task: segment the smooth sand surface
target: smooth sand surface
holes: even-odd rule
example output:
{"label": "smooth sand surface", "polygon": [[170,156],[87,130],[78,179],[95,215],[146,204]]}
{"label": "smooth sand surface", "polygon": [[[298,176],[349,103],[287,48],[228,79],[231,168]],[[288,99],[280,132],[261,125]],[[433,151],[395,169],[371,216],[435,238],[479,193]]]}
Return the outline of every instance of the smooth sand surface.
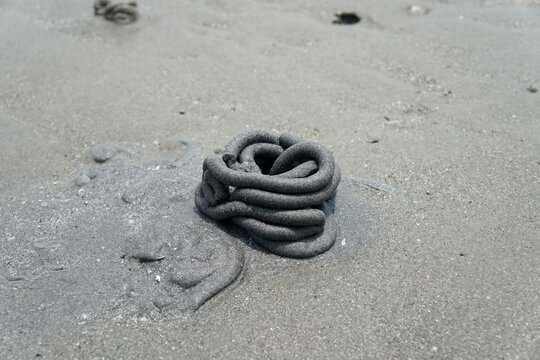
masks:
{"label": "smooth sand surface", "polygon": [[[22,326],[16,334],[7,331],[8,305],[0,305],[0,358],[183,358],[390,358],[535,359],[540,352],[539,213],[540,121],[540,61],[540,8],[537,1],[322,1],[139,1],[140,19],[133,25],[119,26],[93,16],[92,2],[3,0],[0,7],[0,217],[34,202],[46,202],[48,194],[63,191],[59,185],[89,162],[88,150],[98,144],[127,142],[156,159],[183,150],[177,139],[190,138],[200,144],[196,162],[221,149],[236,134],[248,128],[289,131],[330,147],[345,176],[358,179],[359,199],[378,213],[371,239],[362,252],[346,257],[313,259],[308,261],[287,260],[286,271],[269,269],[247,262],[240,280],[204,305],[197,313],[181,317],[140,320],[73,313],[76,325],[61,328],[40,320],[48,310],[36,300],[36,310],[21,315],[40,324],[36,329]],[[357,25],[333,25],[334,12],[354,10],[363,18]],[[14,298],[19,284],[1,276],[0,291],[4,299]],[[406,8],[414,4],[428,7],[427,15],[413,15]],[[0,228],[0,245],[12,239]],[[347,239],[338,239],[336,246],[347,246]]]}

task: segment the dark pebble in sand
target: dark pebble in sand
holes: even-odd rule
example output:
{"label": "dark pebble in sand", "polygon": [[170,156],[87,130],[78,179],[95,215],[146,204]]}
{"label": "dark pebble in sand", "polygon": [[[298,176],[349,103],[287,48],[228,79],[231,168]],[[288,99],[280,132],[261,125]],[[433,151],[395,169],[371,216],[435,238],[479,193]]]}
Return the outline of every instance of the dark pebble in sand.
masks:
{"label": "dark pebble in sand", "polygon": [[355,24],[361,21],[361,17],[356,14],[357,13],[351,12],[340,12],[335,14],[336,18],[333,22],[333,24],[346,25],[350,25]]}
{"label": "dark pebble in sand", "polygon": [[532,86],[527,87],[526,90],[531,93],[537,93],[538,91],[539,90],[535,87],[531,85]]}

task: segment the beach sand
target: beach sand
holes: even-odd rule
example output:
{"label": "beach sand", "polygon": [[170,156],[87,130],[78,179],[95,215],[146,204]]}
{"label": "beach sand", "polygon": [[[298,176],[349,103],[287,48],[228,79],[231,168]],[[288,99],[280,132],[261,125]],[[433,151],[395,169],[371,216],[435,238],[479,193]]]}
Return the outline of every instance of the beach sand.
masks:
{"label": "beach sand", "polygon": [[[540,148],[540,8],[537,1],[308,1],[139,1],[140,19],[124,27],[93,16],[92,2],[5,0],[0,2],[0,224],[9,222],[10,215],[37,203],[46,208],[49,197],[66,191],[67,182],[92,161],[88,151],[99,144],[128,143],[152,160],[169,157],[185,150],[178,138],[190,138],[200,146],[193,163],[196,168],[207,155],[220,151],[231,138],[243,130],[259,128],[281,132],[288,131],[328,146],[350,184],[356,183],[358,202],[370,209],[355,226],[371,226],[361,249],[352,247],[349,256],[324,256],[306,261],[281,259],[268,254],[267,267],[247,259],[241,278],[194,313],[178,316],[111,318],[97,311],[88,315],[75,306],[72,325],[63,327],[54,314],[62,303],[41,303],[38,297],[31,312],[16,303],[32,294],[33,284],[51,276],[17,281],[6,274],[11,260],[4,253],[0,278],[0,358],[157,358],[272,358],[377,358],[534,359],[540,352],[539,186]],[[362,19],[355,25],[333,25],[334,13],[354,10]],[[0,229],[0,246],[31,240]],[[338,238],[336,245],[343,254],[355,239]],[[88,293],[83,301],[91,302],[99,293]]]}

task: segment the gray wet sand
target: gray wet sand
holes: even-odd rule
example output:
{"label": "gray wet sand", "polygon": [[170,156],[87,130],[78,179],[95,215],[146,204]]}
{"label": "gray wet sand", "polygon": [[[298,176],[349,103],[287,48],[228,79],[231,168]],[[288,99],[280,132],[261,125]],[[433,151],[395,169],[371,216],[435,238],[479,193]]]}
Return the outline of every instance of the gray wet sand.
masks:
{"label": "gray wet sand", "polygon": [[[540,11],[536,1],[331,2],[267,1],[208,1],[197,4],[173,1],[140,1],[140,19],[133,25],[121,27],[92,16],[92,3],[51,1],[44,3],[8,0],[0,2],[0,192],[1,216],[65,191],[62,184],[92,162],[89,152],[95,145],[129,143],[153,159],[170,158],[184,149],[177,139],[190,137],[200,145],[195,164],[214,151],[219,152],[230,138],[249,127],[289,131],[330,147],[345,176],[358,179],[356,196],[378,214],[370,240],[361,253],[303,261],[289,260],[276,270],[248,261],[239,280],[191,315],[145,321],[136,319],[85,318],[75,310],[73,326],[57,327],[36,298],[36,310],[19,316],[38,325],[30,331],[8,332],[4,321],[0,321],[0,354],[2,358],[152,358],[194,357],[265,358],[535,358],[540,351],[539,284],[539,205],[540,103],[539,99]],[[354,10],[363,18],[357,25],[332,25],[333,12]],[[2,279],[1,292],[9,295],[14,282]],[[406,10],[414,3],[431,9],[426,13]],[[7,305],[0,305],[1,319],[11,319]],[[335,245],[347,249],[350,239],[342,238]],[[1,231],[1,242],[10,241]]]}

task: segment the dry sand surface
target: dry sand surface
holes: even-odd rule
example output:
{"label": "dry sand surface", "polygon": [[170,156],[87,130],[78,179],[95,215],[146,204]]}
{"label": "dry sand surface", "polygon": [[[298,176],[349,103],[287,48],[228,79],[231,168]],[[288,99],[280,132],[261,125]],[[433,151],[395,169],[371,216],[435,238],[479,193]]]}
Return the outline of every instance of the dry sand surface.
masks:
{"label": "dry sand surface", "polygon": [[[200,146],[193,163],[197,169],[206,155],[218,152],[236,134],[252,127],[294,133],[331,148],[345,178],[357,178],[358,202],[369,210],[370,221],[351,219],[347,226],[372,226],[366,247],[347,256],[317,258],[307,261],[277,259],[267,254],[256,255],[286,264],[277,269],[261,266],[247,258],[241,279],[190,315],[114,318],[98,311],[86,315],[76,306],[101,296],[97,290],[75,299],[71,326],[53,319],[63,301],[32,299],[35,308],[23,311],[16,307],[45,281],[62,293],[52,274],[18,279],[9,274],[12,259],[0,254],[0,358],[130,359],[135,358],[264,358],[535,359],[540,355],[540,221],[540,92],[540,7],[538,1],[351,1],[192,1],[139,0],[140,20],[124,27],[93,16],[92,1],[57,1],[1,0],[0,11],[0,225],[12,224],[9,216],[35,203],[46,209],[49,196],[75,190],[64,185],[91,161],[88,150],[104,143],[126,143],[150,158],[164,158],[184,150],[178,138],[191,138]],[[362,19],[355,25],[333,25],[334,12],[355,11]],[[22,246],[33,239],[0,228],[1,249],[16,241]],[[345,249],[356,239],[339,238],[335,246]],[[18,253],[22,260],[40,248]]]}

